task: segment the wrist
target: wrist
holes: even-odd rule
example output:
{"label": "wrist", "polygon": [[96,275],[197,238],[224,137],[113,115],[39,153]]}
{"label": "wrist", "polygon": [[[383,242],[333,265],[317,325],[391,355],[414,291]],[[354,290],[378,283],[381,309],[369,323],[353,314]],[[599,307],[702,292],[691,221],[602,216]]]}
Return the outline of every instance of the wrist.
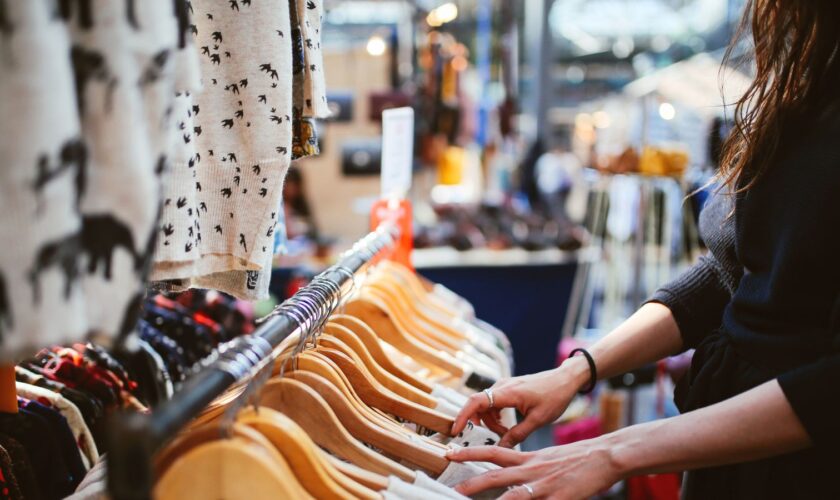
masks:
{"label": "wrist", "polygon": [[578,390],[588,385],[591,379],[591,371],[588,363],[585,357],[581,356],[574,356],[566,360],[558,367],[558,371],[569,378],[574,387]]}
{"label": "wrist", "polygon": [[605,446],[609,451],[609,459],[610,465],[620,479],[650,472],[657,469],[658,460],[653,437],[657,435],[661,420],[627,427],[603,436]]}

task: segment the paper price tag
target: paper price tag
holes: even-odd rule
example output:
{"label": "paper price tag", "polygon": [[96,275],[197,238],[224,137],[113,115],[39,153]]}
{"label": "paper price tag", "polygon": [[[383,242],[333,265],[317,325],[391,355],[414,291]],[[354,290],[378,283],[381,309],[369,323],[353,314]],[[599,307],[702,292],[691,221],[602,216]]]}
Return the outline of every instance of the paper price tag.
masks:
{"label": "paper price tag", "polygon": [[414,110],[408,107],[383,110],[382,117],[383,130],[382,135],[381,178],[381,193],[383,198],[405,198],[411,186],[413,157],[414,121]]}

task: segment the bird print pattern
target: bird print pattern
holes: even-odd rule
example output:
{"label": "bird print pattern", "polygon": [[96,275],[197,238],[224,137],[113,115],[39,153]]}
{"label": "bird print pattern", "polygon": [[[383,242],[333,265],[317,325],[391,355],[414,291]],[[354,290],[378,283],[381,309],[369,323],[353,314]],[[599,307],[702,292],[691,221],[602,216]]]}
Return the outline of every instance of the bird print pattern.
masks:
{"label": "bird print pattern", "polygon": [[[164,208],[151,278],[168,286],[215,288],[245,299],[254,299],[267,297],[267,287],[248,287],[247,271],[259,271],[270,265],[274,247],[272,237],[265,234],[277,224],[276,215],[284,178],[292,158],[292,37],[280,35],[292,32],[290,0],[192,0],[193,45],[200,62],[203,86],[202,92],[177,97],[174,113],[186,140],[177,141],[171,181],[165,187],[164,198],[174,200]],[[175,200],[186,197],[192,210],[179,209]],[[191,230],[197,220],[207,231]]]}
{"label": "bird print pattern", "polygon": [[161,212],[161,189],[169,172],[172,139],[185,133],[174,125],[175,94],[197,91],[198,75],[193,73],[193,47],[181,44],[188,25],[186,0],[117,0],[108,2],[89,0],[3,1],[3,24],[9,26],[0,39],[0,75],[0,93],[15,98],[0,108],[0,147],[5,165],[0,170],[0,241],[15,242],[0,254],[0,362],[12,362],[48,345],[94,340],[106,346],[132,330],[137,313],[125,314],[145,288]]}

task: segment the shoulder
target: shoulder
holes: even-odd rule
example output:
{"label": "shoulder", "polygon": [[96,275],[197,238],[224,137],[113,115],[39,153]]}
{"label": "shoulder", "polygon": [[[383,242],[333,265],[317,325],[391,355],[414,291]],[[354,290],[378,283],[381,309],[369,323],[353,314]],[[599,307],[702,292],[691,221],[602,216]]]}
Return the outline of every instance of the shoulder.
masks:
{"label": "shoulder", "polygon": [[716,186],[711,188],[712,192],[700,215],[700,226],[701,234],[710,229],[720,227],[726,222],[732,212],[734,205],[734,195],[730,194],[727,187]]}

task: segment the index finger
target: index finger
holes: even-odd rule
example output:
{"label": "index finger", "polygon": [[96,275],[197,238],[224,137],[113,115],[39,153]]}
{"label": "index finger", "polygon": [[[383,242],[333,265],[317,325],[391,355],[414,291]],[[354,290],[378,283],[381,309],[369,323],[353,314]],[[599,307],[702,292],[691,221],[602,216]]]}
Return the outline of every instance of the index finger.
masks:
{"label": "index finger", "polygon": [[[490,408],[488,395],[482,391],[474,394],[469,397],[466,403],[456,417],[451,432],[452,435],[456,435],[462,431],[469,420],[473,419],[479,413],[481,413]],[[494,398],[499,397],[494,393]]]}

